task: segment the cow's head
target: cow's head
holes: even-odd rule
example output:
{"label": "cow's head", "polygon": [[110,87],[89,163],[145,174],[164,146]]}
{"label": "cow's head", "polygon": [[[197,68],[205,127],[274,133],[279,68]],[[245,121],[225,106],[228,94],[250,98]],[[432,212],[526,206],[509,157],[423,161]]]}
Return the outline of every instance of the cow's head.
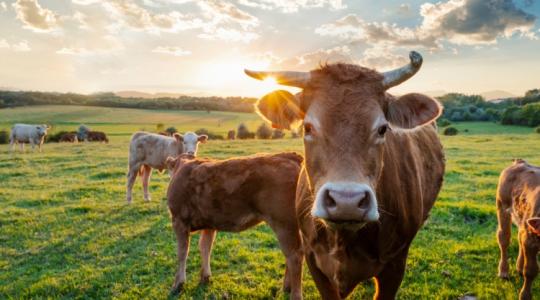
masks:
{"label": "cow's head", "polygon": [[383,164],[383,150],[385,143],[385,136],[392,130],[412,129],[432,122],[441,114],[441,108],[438,102],[427,96],[419,94],[407,94],[397,98],[387,94],[386,90],[403,82],[413,76],[419,69],[422,63],[422,57],[417,52],[410,52],[410,64],[401,68],[383,73],[354,65],[344,64],[331,64],[310,72],[261,72],[246,70],[246,74],[257,79],[272,77],[280,84],[298,87],[303,89],[301,93],[294,95],[286,91],[278,90],[264,96],[256,103],[258,113],[270,122],[276,127],[289,129],[295,121],[303,123],[307,175],[315,197],[311,212],[313,216],[335,223],[352,223],[356,228],[359,224],[377,221],[379,217],[376,191]]}
{"label": "cow's head", "polygon": [[37,125],[36,127],[37,133],[39,137],[42,137],[47,135],[47,131],[49,128],[49,126],[44,124],[45,125]]}
{"label": "cow's head", "polygon": [[166,165],[168,170],[171,175],[173,174],[187,162],[191,160],[195,159],[195,156],[191,154],[182,154],[176,157],[167,157],[166,161]]}
{"label": "cow's head", "polygon": [[208,140],[208,136],[203,134],[204,135],[198,135],[192,132],[187,132],[183,135],[176,133],[172,135],[177,141],[179,145],[179,150],[180,148],[183,150],[179,153],[185,153],[191,155],[196,155],[197,153],[199,143],[204,143]]}

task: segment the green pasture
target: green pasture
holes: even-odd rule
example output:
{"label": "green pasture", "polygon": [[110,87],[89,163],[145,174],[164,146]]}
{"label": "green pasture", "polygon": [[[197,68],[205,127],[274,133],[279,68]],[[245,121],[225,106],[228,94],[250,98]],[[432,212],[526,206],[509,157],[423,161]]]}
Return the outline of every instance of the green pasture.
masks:
{"label": "green pasture", "polygon": [[[57,130],[74,130],[82,123],[110,134],[110,143],[46,144],[43,152],[9,153],[7,145],[0,145],[0,299],[39,298],[67,299],[76,298],[163,299],[167,297],[176,269],[176,248],[165,197],[168,178],[166,174],[154,173],[151,183],[152,202],[143,202],[140,182],[134,188],[134,203],[128,206],[125,201],[125,178],[129,137],[133,131],[141,129],[154,130],[157,123],[175,127],[182,131],[206,128],[222,135],[244,121],[252,131],[262,122],[256,115],[216,112],[189,112],[61,106],[43,106],[0,110],[0,129],[7,129],[15,122],[49,123]],[[502,126],[491,123],[461,123],[454,125],[463,133],[450,137],[441,136],[445,149],[447,164],[444,186],[430,217],[411,247],[406,275],[399,293],[398,299],[457,299],[465,295],[473,295],[481,299],[516,299],[522,282],[513,268],[510,281],[497,279],[498,249],[495,236],[496,220],[494,199],[498,174],[513,158],[520,157],[540,166],[540,135],[529,128]],[[193,235],[188,263],[188,284],[180,299],[281,299],[285,297],[281,289],[285,261],[272,232],[265,224],[238,234],[219,232],[212,257],[213,282],[207,286],[198,286],[199,259],[197,246],[198,235]],[[302,151],[302,140],[283,138],[283,140],[211,141],[201,146],[199,156],[225,158],[262,152]],[[318,299],[317,290],[305,267],[303,291],[306,299]],[[374,289],[372,281],[358,286],[351,299],[370,299]],[[517,241],[514,233],[510,254],[514,265],[517,255]],[[533,293],[540,296],[540,278],[535,283]]]}

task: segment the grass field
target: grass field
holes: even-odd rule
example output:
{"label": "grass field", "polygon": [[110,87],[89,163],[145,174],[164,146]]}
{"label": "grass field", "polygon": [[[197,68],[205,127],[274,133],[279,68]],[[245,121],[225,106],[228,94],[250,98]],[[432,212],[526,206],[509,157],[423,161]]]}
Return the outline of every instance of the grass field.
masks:
{"label": "grass field", "polygon": [[[146,298],[159,299],[166,298],[176,270],[175,241],[164,196],[168,180],[167,176],[154,173],[151,183],[152,202],[143,202],[140,182],[134,189],[134,205],[125,204],[125,179],[129,134],[142,128],[153,130],[158,122],[184,130],[204,127],[222,134],[245,121],[252,130],[261,122],[257,116],[250,114],[154,111],[79,107],[27,107],[0,111],[0,129],[7,128],[14,122],[50,122],[57,129],[75,129],[81,122],[112,134],[110,144],[45,144],[43,153],[9,154],[7,145],[0,145],[0,298]],[[445,148],[447,167],[443,189],[428,221],[412,245],[399,299],[456,299],[464,295],[474,295],[481,299],[516,299],[522,282],[513,268],[509,282],[497,279],[498,248],[495,237],[496,222],[494,198],[498,174],[516,156],[540,165],[540,136],[528,128],[508,127],[487,123],[462,123],[455,126],[462,131],[467,128],[470,132],[452,137],[441,137]],[[239,234],[219,233],[212,256],[213,282],[208,286],[198,286],[199,259],[197,246],[198,236],[193,235],[188,263],[188,285],[181,299],[270,299],[284,297],[281,289],[284,261],[272,232],[265,224]],[[270,141],[211,141],[200,148],[199,155],[220,158],[263,152],[303,151],[300,138]],[[373,283],[367,282],[356,289],[351,299],[369,299],[373,292]],[[318,299],[318,294],[305,267],[304,296],[308,299]],[[513,264],[518,254],[515,233],[510,251]],[[540,278],[535,283],[533,293],[540,296]]]}

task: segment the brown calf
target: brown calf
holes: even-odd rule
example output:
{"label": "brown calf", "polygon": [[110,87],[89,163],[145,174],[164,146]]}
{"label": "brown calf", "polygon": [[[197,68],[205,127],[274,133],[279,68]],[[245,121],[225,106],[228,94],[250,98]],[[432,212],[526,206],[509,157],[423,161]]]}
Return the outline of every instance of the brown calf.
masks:
{"label": "brown calf", "polygon": [[87,141],[92,142],[94,141],[108,143],[109,141],[105,133],[104,132],[96,131],[89,131],[87,134]]}
{"label": "brown calf", "polygon": [[240,232],[264,221],[272,228],[276,235],[282,251],[286,258],[286,267],[283,290],[291,292],[291,299],[301,299],[302,254],[300,236],[295,214],[295,205],[294,201],[296,185],[302,159],[297,153],[282,153],[273,155],[262,155],[218,161],[203,159],[195,159],[191,156],[184,154],[175,159],[168,159],[168,165],[174,171],[167,193],[169,207],[172,214],[173,228],[177,236],[179,265],[173,288],[173,293],[180,292],[186,279],[186,263],[191,232],[201,230],[201,236],[199,246],[202,258],[201,282],[207,282],[211,274],[210,267],[210,254],[216,231]]}
{"label": "brown calf", "polygon": [[498,221],[499,223],[497,235],[500,249],[499,277],[507,279],[509,275],[508,258],[507,250],[511,239],[511,225],[512,221],[518,226],[519,254],[516,267],[519,274],[524,277],[524,284],[520,293],[520,300],[532,299],[531,289],[533,280],[537,276],[538,272],[537,254],[540,248],[540,168],[529,164],[525,160],[517,159],[513,164],[502,171],[499,180],[496,200]]}
{"label": "brown calf", "polygon": [[78,142],[78,138],[76,133],[65,133],[60,137],[59,142],[63,142],[76,143]]}

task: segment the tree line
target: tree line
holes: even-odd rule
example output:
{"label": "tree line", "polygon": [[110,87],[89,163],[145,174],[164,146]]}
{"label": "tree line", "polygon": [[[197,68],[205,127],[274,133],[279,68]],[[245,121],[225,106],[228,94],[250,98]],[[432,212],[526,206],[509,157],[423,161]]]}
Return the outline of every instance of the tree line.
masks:
{"label": "tree line", "polygon": [[133,97],[129,98],[125,98],[118,96],[113,93],[102,93],[87,95],[71,93],[34,92],[19,91],[0,91],[0,108],[35,105],[71,105],[94,106],[125,108],[152,109],[192,110],[213,111],[254,112],[253,104],[256,100],[255,98],[235,97],[204,97],[182,96],[175,98],[168,97],[147,99]]}

